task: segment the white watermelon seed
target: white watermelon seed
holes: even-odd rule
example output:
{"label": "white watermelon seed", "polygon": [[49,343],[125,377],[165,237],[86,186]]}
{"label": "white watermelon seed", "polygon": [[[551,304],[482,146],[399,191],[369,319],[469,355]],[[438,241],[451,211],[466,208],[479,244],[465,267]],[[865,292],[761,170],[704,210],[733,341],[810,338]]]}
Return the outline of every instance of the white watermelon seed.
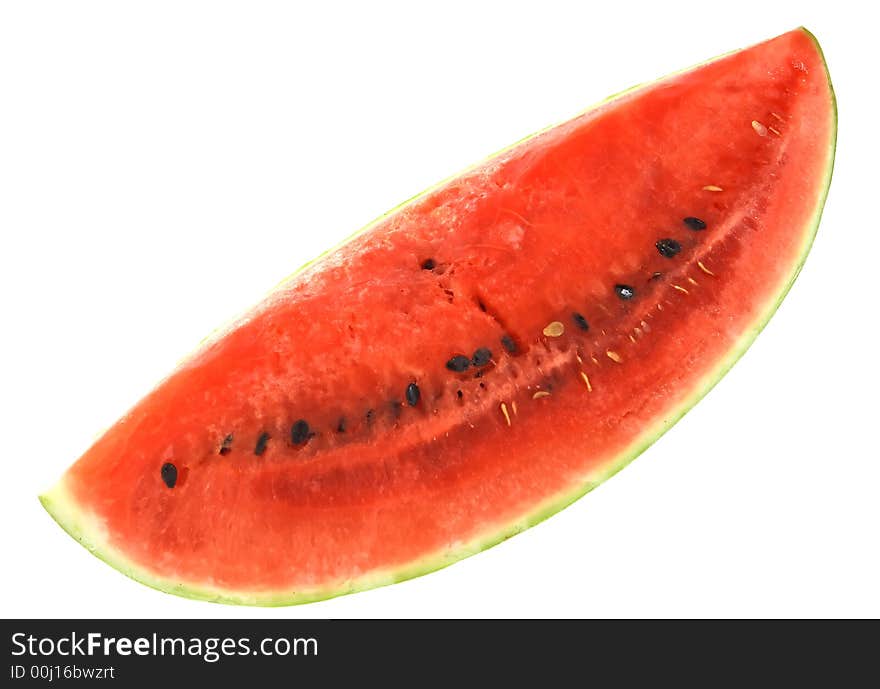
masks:
{"label": "white watermelon seed", "polygon": [[500,405],[500,408],[508,426],[508,427],[512,426],[510,416],[508,412],[506,404],[503,401]]}
{"label": "white watermelon seed", "polygon": [[587,388],[589,392],[592,392],[592,387],[588,376],[585,372],[581,371],[580,374],[585,383]]}
{"label": "white watermelon seed", "polygon": [[553,321],[543,328],[543,334],[547,337],[558,337],[562,335],[565,331],[565,327],[563,323],[559,321]]}

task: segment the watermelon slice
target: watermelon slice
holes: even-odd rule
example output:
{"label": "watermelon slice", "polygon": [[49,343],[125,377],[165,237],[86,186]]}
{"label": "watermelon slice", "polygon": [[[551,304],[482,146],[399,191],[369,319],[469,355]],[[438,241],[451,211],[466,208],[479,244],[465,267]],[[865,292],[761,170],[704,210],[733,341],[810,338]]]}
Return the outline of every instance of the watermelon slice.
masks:
{"label": "watermelon slice", "polygon": [[742,354],[770,317],[796,277],[813,240],[831,177],[836,135],[835,101],[820,48],[809,32],[800,29],[616,97],[559,126],[537,134],[407,203],[292,277],[226,330],[214,336],[102,436],[40,500],[63,528],[95,554],[138,581],[174,594],[229,603],[279,605],[306,602],[395,582],[438,569],[520,532],[577,499],[629,463],[701,398]]}

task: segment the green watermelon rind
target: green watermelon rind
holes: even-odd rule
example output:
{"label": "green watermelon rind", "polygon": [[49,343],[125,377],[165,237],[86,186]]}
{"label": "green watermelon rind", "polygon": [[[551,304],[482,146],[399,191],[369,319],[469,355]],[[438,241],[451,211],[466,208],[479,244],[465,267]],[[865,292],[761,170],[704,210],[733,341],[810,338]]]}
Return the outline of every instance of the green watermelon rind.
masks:
{"label": "green watermelon rind", "polygon": [[[810,220],[805,226],[806,236],[796,264],[775,297],[754,320],[754,325],[744,333],[723,360],[694,387],[694,392],[682,400],[671,414],[644,432],[624,451],[606,461],[600,469],[586,476],[576,489],[547,499],[523,518],[492,528],[490,532],[444,551],[392,569],[372,572],[354,580],[330,584],[326,587],[296,591],[233,591],[203,583],[175,583],[171,577],[157,575],[126,557],[103,537],[104,529],[98,518],[85,512],[78,506],[64,483],[64,479],[40,497],[40,502],[62,529],[100,559],[134,580],[161,591],[192,599],[236,605],[285,606],[309,603],[405,581],[436,571],[465,558],[488,549],[541,522],[572,504],[631,463],[704,398],[744,354],[764,328],[785,298],[803,267],[817,233],[833,172],[837,133],[837,111],[836,100],[821,47],[813,34],[801,27],[815,45],[828,77],[832,126],[822,191]],[[435,185],[384,214],[339,244],[303,266],[281,284],[319,262],[323,257],[355,238],[398,210],[440,187],[456,175]],[[642,84],[616,94],[585,110],[584,113],[650,85]],[[548,130],[551,126],[520,141],[489,157],[495,157]],[[730,55],[726,54],[673,74],[680,74]]]}

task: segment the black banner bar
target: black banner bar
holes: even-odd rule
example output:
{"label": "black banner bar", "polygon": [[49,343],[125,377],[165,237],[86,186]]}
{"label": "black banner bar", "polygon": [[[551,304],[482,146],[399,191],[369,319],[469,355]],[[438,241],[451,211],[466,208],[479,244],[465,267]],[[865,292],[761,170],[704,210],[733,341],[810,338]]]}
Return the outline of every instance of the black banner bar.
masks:
{"label": "black banner bar", "polygon": [[[188,681],[238,683],[269,679],[290,684],[313,680],[330,687],[352,678],[407,681],[412,685],[443,682],[468,685],[476,670],[497,680],[533,678],[540,687],[565,676],[613,676],[618,682],[644,680],[646,670],[654,680],[700,676],[696,668],[712,668],[714,677],[705,676],[706,686],[734,678],[757,680],[752,668],[759,668],[762,682],[774,678],[789,686],[793,677],[808,669],[814,681],[823,666],[833,662],[834,687],[859,667],[870,667],[880,639],[880,626],[875,622],[832,622],[616,621],[296,620],[3,620],[7,659],[0,686],[91,684],[134,686],[162,683],[176,686]],[[860,679],[877,678],[876,669]]]}

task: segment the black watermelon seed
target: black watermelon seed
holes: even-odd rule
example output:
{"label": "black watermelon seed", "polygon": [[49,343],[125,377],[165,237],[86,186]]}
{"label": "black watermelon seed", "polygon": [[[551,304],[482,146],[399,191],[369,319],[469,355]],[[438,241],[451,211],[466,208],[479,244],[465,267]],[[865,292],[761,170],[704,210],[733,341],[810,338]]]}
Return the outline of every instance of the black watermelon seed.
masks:
{"label": "black watermelon seed", "polygon": [[174,488],[176,484],[178,476],[178,471],[175,465],[171,463],[166,463],[162,465],[160,472],[162,480],[168,488]]}
{"label": "black watermelon seed", "polygon": [[446,367],[450,370],[456,372],[464,372],[470,365],[470,360],[468,357],[461,355],[456,355],[446,362]]}
{"label": "black watermelon seed", "polygon": [[614,289],[617,294],[621,299],[626,300],[630,300],[635,296],[635,292],[634,288],[628,285],[621,284],[617,284]]}
{"label": "black watermelon seed", "polygon": [[336,429],[338,433],[345,433],[346,431],[346,421],[345,417],[340,417]]}
{"label": "black watermelon seed", "polygon": [[297,420],[292,426],[290,434],[291,442],[296,445],[300,445],[306,443],[310,437],[311,434],[309,425],[304,419]]}
{"label": "black watermelon seed", "polygon": [[419,402],[420,396],[420,390],[418,386],[414,381],[407,386],[405,393],[405,397],[407,402],[410,406],[415,406]]}
{"label": "black watermelon seed", "polygon": [[459,400],[463,398],[463,391],[460,389],[458,389],[456,393]]}
{"label": "black watermelon seed", "polygon": [[686,226],[692,230],[697,231],[705,230],[707,226],[705,222],[701,219],[694,217],[691,216],[683,218],[683,222]]}
{"label": "black watermelon seed", "polygon": [[581,329],[585,331],[589,330],[589,325],[587,321],[583,315],[576,312],[572,314],[572,318],[575,324]]}
{"label": "black watermelon seed", "polygon": [[229,433],[224,439],[219,450],[219,455],[226,455],[231,452],[231,448],[233,441],[233,434]]}
{"label": "black watermelon seed", "polygon": [[436,267],[436,263],[434,259],[430,258],[424,261],[421,265],[422,269],[428,270],[432,270]]}
{"label": "black watermelon seed", "polygon": [[373,409],[369,409],[366,413],[365,418],[368,426],[372,424],[375,412],[375,410]]}
{"label": "black watermelon seed", "polygon": [[490,362],[492,355],[491,351],[487,348],[478,348],[474,353],[472,360],[473,367],[481,367],[486,365]]}
{"label": "black watermelon seed", "polygon": [[270,436],[268,432],[263,432],[258,438],[254,451],[255,455],[260,456],[265,453]]}
{"label": "black watermelon seed", "polygon": [[657,241],[655,245],[659,253],[666,258],[672,258],[679,254],[682,248],[681,244],[676,240],[669,238],[665,238]]}
{"label": "black watermelon seed", "polygon": [[504,348],[508,353],[512,354],[516,353],[517,348],[515,342],[509,335],[505,335],[500,338],[501,343]]}

